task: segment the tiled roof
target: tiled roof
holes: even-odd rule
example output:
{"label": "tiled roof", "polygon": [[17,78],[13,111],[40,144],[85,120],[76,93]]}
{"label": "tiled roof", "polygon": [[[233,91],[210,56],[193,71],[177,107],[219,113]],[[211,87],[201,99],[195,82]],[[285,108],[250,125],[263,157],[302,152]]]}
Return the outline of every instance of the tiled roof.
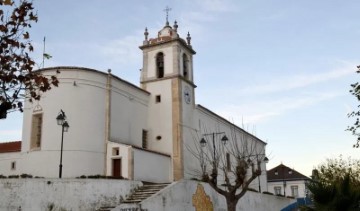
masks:
{"label": "tiled roof", "polygon": [[18,152],[22,151],[21,150],[21,141],[16,141],[14,142],[10,142],[0,143],[0,153]]}
{"label": "tiled roof", "polygon": [[310,178],[282,164],[281,164],[276,167],[267,171],[267,178],[268,182],[284,181],[297,180],[310,180]]}

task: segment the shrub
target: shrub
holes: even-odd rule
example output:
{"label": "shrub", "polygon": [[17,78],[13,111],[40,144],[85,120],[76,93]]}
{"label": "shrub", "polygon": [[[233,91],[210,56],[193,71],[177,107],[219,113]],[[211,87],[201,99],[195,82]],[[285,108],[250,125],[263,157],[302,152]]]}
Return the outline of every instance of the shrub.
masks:
{"label": "shrub", "polygon": [[20,177],[23,178],[33,178],[33,176],[28,174],[21,174]]}

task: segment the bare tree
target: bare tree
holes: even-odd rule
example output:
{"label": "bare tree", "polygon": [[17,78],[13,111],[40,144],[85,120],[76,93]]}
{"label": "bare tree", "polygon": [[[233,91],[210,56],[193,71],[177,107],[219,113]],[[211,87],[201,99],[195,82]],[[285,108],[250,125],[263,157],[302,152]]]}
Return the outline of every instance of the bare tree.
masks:
{"label": "bare tree", "polygon": [[200,134],[192,135],[195,143],[193,147],[187,146],[187,148],[190,152],[199,162],[199,168],[194,171],[194,175],[203,182],[207,183],[217,192],[225,197],[228,211],[236,211],[236,206],[240,198],[243,197],[249,188],[250,183],[260,176],[262,171],[262,163],[267,161],[265,154],[265,147],[261,146],[260,140],[246,132],[237,130],[235,127],[231,129],[231,137],[228,139],[224,132],[215,132],[209,133],[205,132]]}

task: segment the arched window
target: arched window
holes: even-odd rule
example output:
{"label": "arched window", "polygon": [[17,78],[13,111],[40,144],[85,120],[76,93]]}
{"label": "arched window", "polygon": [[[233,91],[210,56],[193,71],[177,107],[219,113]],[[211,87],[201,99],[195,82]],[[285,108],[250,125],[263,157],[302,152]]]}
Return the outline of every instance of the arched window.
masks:
{"label": "arched window", "polygon": [[186,54],[184,52],[183,57],[183,76],[188,79],[188,74],[189,76],[188,69],[189,69],[188,66],[188,59]]}
{"label": "arched window", "polygon": [[163,78],[164,76],[164,54],[161,52],[157,54],[156,59],[156,64],[157,78]]}

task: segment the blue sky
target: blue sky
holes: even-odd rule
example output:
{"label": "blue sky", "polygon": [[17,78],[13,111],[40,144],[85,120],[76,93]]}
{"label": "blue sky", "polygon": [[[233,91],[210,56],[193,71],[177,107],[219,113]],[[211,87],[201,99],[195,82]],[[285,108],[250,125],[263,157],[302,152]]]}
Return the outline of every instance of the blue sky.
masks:
{"label": "blue sky", "polygon": [[[31,30],[31,37],[35,45],[35,59],[41,64],[42,40],[46,35],[46,52],[54,57],[45,63],[45,67],[52,66],[83,66],[105,71],[109,68],[118,76],[135,84],[139,84],[139,70],[142,66],[142,53],[138,47],[142,44],[144,28],[148,26],[150,37],[155,37],[158,31],[165,25],[165,14],[163,10],[167,5],[172,8],[169,17],[171,25],[176,18],[178,22],[180,35],[184,37],[190,31],[193,47],[197,52],[194,58],[195,84],[199,87],[196,90],[196,102],[218,113],[253,133],[268,143],[267,152],[269,158],[268,169],[282,163],[307,175],[311,175],[311,169],[326,159],[340,155],[360,159],[360,150],[351,148],[355,140],[345,129],[352,121],[347,118],[347,113],[356,108],[357,102],[348,92],[351,83],[359,80],[355,73],[356,67],[360,62],[359,52],[360,22],[360,1],[310,0],[297,1],[291,0],[247,1],[239,0],[168,0],[148,1],[144,0],[124,1],[113,0],[101,1],[90,0],[84,1],[44,1],[36,0],[35,4],[40,20]],[[21,140],[22,115],[18,113],[11,113],[6,121],[0,121],[0,141]]]}

